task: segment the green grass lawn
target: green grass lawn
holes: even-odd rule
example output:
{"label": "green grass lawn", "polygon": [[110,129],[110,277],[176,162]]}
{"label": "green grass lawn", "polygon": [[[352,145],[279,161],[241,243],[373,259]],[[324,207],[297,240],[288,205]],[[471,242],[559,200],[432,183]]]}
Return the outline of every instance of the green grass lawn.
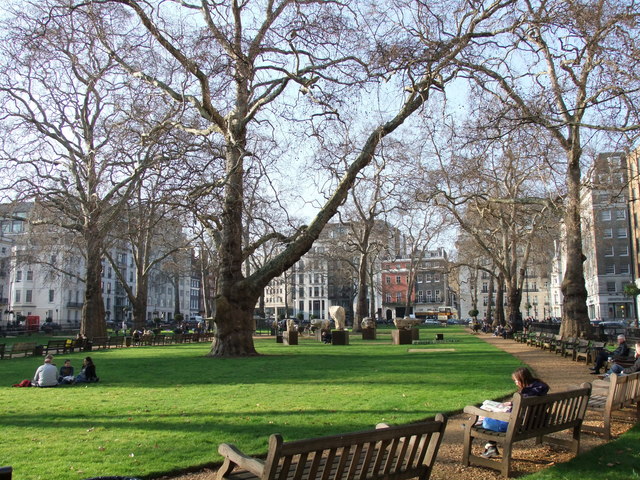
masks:
{"label": "green grass lawn", "polygon": [[[422,329],[421,338],[434,338],[436,332],[459,342],[413,346],[391,346],[389,333],[366,343],[353,335],[349,346],[324,345],[310,338],[301,338],[299,346],[278,345],[273,338],[256,339],[256,347],[263,356],[240,359],[205,359],[209,344],[129,348],[91,353],[101,380],[99,384],[67,386],[50,389],[11,388],[12,384],[31,377],[42,358],[0,360],[0,429],[0,465],[13,465],[16,479],[66,480],[108,475],[152,476],[220,462],[216,445],[230,441],[249,454],[265,453],[268,435],[278,431],[288,440],[370,428],[380,421],[397,424],[433,417],[437,412],[451,413],[488,398],[501,398],[515,391],[509,374],[520,365],[519,361],[456,327]],[[67,357],[79,371],[83,353],[55,357],[59,367]],[[431,350],[454,348],[454,352],[408,353],[408,348]]]}

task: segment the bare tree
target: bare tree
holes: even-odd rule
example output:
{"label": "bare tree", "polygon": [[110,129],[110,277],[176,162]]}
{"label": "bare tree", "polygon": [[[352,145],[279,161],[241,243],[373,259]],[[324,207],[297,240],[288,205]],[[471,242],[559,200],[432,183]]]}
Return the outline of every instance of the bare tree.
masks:
{"label": "bare tree", "polygon": [[2,174],[5,194],[18,200],[37,201],[40,215],[30,219],[33,224],[49,224],[52,233],[67,232],[73,239],[85,261],[86,271],[81,274],[85,289],[80,332],[90,337],[106,335],[105,312],[102,294],[101,262],[106,240],[130,194],[145,169],[157,161],[152,157],[139,162],[129,154],[140,147],[129,133],[135,121],[129,113],[136,111],[136,95],[128,78],[117,73],[117,63],[97,42],[92,26],[85,19],[50,15],[49,6],[25,1],[4,23],[1,49],[3,59],[0,68],[0,99],[2,106]]}
{"label": "bare tree", "polygon": [[586,302],[587,294],[584,277],[581,226],[580,221],[581,159],[587,140],[585,132],[630,132],[638,129],[637,95],[640,90],[640,80],[635,73],[638,68],[638,18],[640,6],[637,2],[612,0],[566,1],[555,0],[540,2],[523,1],[518,4],[515,13],[521,19],[518,27],[504,32],[502,41],[479,44],[461,59],[460,64],[476,82],[476,95],[488,94],[503,101],[508,110],[515,109],[518,115],[511,117],[514,125],[535,124],[545,129],[563,151],[566,158],[566,180],[567,196],[564,220],[566,232],[567,258],[566,273],[561,287],[564,298],[561,334],[568,336],[587,336],[591,333]]}
{"label": "bare tree", "polygon": [[[199,124],[173,124],[197,135],[220,137],[225,143],[224,175],[219,183],[222,193],[222,211],[216,223],[221,241],[219,290],[216,305],[217,337],[212,348],[211,356],[256,355],[252,337],[252,313],[258,297],[270,280],[290,268],[311,246],[347,196],[360,171],[370,163],[381,140],[392,133],[427,102],[433,88],[441,89],[453,77],[447,70],[453,58],[475,37],[492,35],[489,20],[513,1],[447,1],[453,14],[444,18],[433,14],[427,5],[412,3],[415,37],[401,34],[396,21],[405,17],[393,9],[378,10],[364,2],[351,5],[329,0],[285,0],[253,3],[200,1],[152,3],[134,0],[73,1],[74,9],[92,15],[104,30],[101,39],[112,55],[131,75],[149,82],[186,109],[192,109],[199,114]],[[358,141],[359,149],[349,154],[349,161],[333,194],[309,225],[298,230],[279,255],[247,277],[241,269],[247,252],[256,250],[254,245],[246,245],[243,230],[245,176],[253,161],[252,137],[262,127],[284,132],[275,125],[287,120],[286,127],[315,133],[322,124],[340,121],[340,110],[357,103],[356,96],[367,92],[362,87],[385,90],[385,97],[398,99],[387,114],[381,108]],[[119,6],[134,15],[123,34],[108,31],[110,19],[120,12]],[[163,63],[161,67],[148,64],[151,57]]]}

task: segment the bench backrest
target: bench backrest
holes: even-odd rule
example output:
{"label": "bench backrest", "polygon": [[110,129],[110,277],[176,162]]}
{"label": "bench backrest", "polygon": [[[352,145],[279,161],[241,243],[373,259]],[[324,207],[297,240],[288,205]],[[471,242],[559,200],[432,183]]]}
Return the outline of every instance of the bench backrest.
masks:
{"label": "bench backrest", "polygon": [[518,393],[514,394],[512,414],[506,434],[506,438],[510,437],[514,440],[524,439],[572,428],[582,424],[587,407],[591,391],[591,384],[583,383],[579,388],[543,396],[523,397]]}
{"label": "bench backrest", "polygon": [[387,480],[416,478],[425,479],[429,478],[447,421],[444,416],[438,415],[434,421],[401,426],[387,427],[374,430],[288,442],[284,442],[279,434],[270,435],[269,444],[269,452],[265,463],[263,480],[308,480],[313,479],[334,480],[383,479]]}
{"label": "bench backrest", "polygon": [[29,351],[33,350],[36,346],[36,342],[18,342],[12,345],[12,351],[16,352],[19,351]]}
{"label": "bench backrest", "polygon": [[618,410],[636,402],[640,401],[640,371],[629,375],[610,375],[609,379],[610,383],[609,392],[607,402],[612,410]]}

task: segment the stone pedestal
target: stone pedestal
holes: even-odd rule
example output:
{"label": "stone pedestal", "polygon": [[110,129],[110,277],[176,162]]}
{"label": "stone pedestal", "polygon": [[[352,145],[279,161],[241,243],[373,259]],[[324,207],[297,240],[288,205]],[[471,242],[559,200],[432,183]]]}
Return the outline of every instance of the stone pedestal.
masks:
{"label": "stone pedestal", "polygon": [[345,330],[332,330],[331,335],[332,333],[332,345],[349,345],[349,332]]}
{"label": "stone pedestal", "polygon": [[366,329],[362,329],[362,339],[365,340],[376,340],[376,329],[374,328],[364,328]]}
{"label": "stone pedestal", "polygon": [[442,333],[437,333],[436,336],[436,341],[444,341],[444,334]]}
{"label": "stone pedestal", "polygon": [[419,329],[417,328],[412,328],[411,331],[412,336],[412,340],[419,340]]}
{"label": "stone pedestal", "polygon": [[282,334],[278,334],[277,336],[276,334],[276,343],[283,343],[283,336]]}
{"label": "stone pedestal", "polygon": [[413,336],[412,330],[401,329],[391,330],[392,336],[392,343],[395,345],[411,345],[413,340],[412,336]]}
{"label": "stone pedestal", "polygon": [[283,337],[283,343],[286,345],[298,345],[298,332],[296,331],[284,331],[283,334],[282,339]]}

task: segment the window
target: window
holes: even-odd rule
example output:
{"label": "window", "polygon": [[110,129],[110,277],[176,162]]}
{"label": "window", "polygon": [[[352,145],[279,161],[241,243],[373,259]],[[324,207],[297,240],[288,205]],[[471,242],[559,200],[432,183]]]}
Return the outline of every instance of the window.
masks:
{"label": "window", "polygon": [[384,277],[386,278],[386,284],[391,284],[391,277],[389,276]]}
{"label": "window", "polygon": [[606,274],[615,274],[615,264],[606,264]]}
{"label": "window", "polygon": [[488,284],[487,282],[483,282],[482,287],[482,293],[488,293]]}
{"label": "window", "polygon": [[620,272],[618,273],[624,274],[628,274],[630,273],[630,269],[629,264],[621,264],[620,267]]}
{"label": "window", "polygon": [[605,228],[603,232],[603,237],[606,238],[613,238],[613,229],[611,228]]}
{"label": "window", "polygon": [[607,292],[615,292],[616,290],[616,282],[606,282]]}
{"label": "window", "polygon": [[15,301],[16,303],[20,303],[21,301],[21,292],[20,290],[16,290],[15,293]]}
{"label": "window", "polygon": [[626,238],[627,236],[627,229],[625,228],[618,228],[617,231],[617,237],[620,238]]}
{"label": "window", "polygon": [[603,246],[603,252],[604,256],[608,256],[609,257],[614,256],[614,247],[613,245]]}
{"label": "window", "polygon": [[25,298],[25,302],[27,303],[31,303],[32,301],[32,290],[26,290]]}
{"label": "window", "polygon": [[403,293],[399,292],[397,293],[396,294],[396,302],[398,303],[402,302],[402,294]]}
{"label": "window", "polygon": [[417,298],[418,302],[423,302],[423,291],[421,290],[420,289],[417,293]]}
{"label": "window", "polygon": [[386,294],[386,301],[387,303],[391,303],[392,299],[391,301],[391,294]]}
{"label": "window", "polygon": [[418,276],[417,274],[417,283],[423,283],[423,275],[419,274]]}
{"label": "window", "polygon": [[396,284],[401,284],[401,278],[400,276],[396,276]]}
{"label": "window", "polygon": [[626,211],[624,210],[616,210],[616,219],[621,220],[622,220],[626,219]]}
{"label": "window", "polygon": [[440,274],[436,273],[435,275],[434,273],[434,280],[435,282],[439,282],[440,280]]}
{"label": "window", "polygon": [[600,212],[600,219],[603,221],[610,221],[612,217],[611,216],[611,211],[609,210],[604,210]]}
{"label": "window", "polygon": [[432,292],[431,290],[427,290],[426,293],[426,297],[428,302],[432,301]]}
{"label": "window", "polygon": [[440,290],[435,290],[435,300],[437,301],[441,301]]}
{"label": "window", "polygon": [[49,302],[54,302],[55,296],[55,291],[53,290],[49,290]]}
{"label": "window", "polygon": [[427,282],[431,282],[433,278],[432,274],[426,274],[426,280]]}
{"label": "window", "polygon": [[22,271],[18,270],[17,272],[16,270],[16,277],[15,281],[17,282],[21,282],[22,280]]}
{"label": "window", "polygon": [[26,278],[27,281],[33,281],[33,271],[27,271]]}
{"label": "window", "polygon": [[628,256],[629,254],[629,250],[628,246],[621,246],[623,247],[619,247],[619,256]]}

